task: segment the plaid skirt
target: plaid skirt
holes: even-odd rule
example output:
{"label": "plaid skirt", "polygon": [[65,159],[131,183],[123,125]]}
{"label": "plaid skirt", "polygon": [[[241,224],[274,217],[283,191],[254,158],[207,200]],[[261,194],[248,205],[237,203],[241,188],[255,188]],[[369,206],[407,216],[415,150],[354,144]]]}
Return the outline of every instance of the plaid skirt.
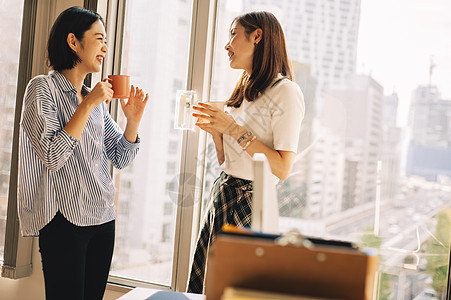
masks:
{"label": "plaid skirt", "polygon": [[206,267],[209,247],[214,240],[224,224],[229,224],[241,227],[250,227],[252,214],[252,192],[253,186],[252,181],[233,177],[222,172],[213,185],[209,199],[209,207],[198,238],[193,260],[187,291],[193,293],[203,293]]}

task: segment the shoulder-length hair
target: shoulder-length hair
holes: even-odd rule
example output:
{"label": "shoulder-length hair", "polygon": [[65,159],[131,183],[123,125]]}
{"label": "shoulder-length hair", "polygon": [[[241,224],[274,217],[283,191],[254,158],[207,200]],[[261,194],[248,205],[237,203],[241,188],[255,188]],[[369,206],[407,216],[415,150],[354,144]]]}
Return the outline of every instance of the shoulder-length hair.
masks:
{"label": "shoulder-length hair", "polygon": [[293,80],[292,72],[288,58],[284,34],[280,23],[272,13],[263,11],[247,13],[237,17],[233,20],[232,25],[237,23],[244,27],[245,32],[248,37],[253,32],[259,28],[262,30],[262,37],[259,43],[255,45],[253,56],[252,68],[252,72],[250,76],[244,71],[237,83],[233,92],[226,104],[227,106],[240,107],[243,100],[252,101],[256,100],[272,83],[275,78],[280,74],[285,78]]}
{"label": "shoulder-length hair", "polygon": [[98,13],[78,7],[71,7],[62,12],[55,21],[50,32],[47,47],[47,62],[48,66],[55,70],[60,71],[73,68],[81,61],[77,54],[70,48],[67,42],[68,33],[73,33],[78,40],[82,42],[85,32],[91,28],[92,24],[99,20],[104,23],[102,18]]}

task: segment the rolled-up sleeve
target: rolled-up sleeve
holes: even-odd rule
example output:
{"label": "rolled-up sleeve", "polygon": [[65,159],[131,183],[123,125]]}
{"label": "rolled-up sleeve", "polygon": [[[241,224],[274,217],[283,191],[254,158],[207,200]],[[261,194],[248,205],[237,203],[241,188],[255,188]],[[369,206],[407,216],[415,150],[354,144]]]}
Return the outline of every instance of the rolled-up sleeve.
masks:
{"label": "rolled-up sleeve", "polygon": [[129,165],[133,160],[139,151],[140,141],[139,137],[135,142],[131,142],[126,139],[121,128],[118,125],[111,117],[104,103],[103,106],[105,125],[105,147],[107,155],[109,159],[112,163],[115,168],[121,169]]}
{"label": "rolled-up sleeve", "polygon": [[21,123],[21,127],[30,143],[34,152],[48,169],[55,171],[61,168],[71,155],[78,141],[69,135],[64,129],[58,115],[58,110],[55,99],[52,98],[52,94],[49,85],[44,76],[37,76],[31,80],[26,89],[24,100],[24,105]]}

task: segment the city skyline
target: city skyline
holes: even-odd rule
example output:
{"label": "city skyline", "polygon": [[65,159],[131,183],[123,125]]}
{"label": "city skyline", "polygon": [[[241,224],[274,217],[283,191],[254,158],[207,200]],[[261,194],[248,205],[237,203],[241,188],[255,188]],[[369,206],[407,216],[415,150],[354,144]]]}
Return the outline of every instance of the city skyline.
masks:
{"label": "city skyline", "polygon": [[362,0],[361,5],[361,13],[357,52],[357,73],[370,75],[384,87],[384,94],[391,94],[394,90],[399,97],[398,125],[407,126],[412,91],[420,85],[428,84],[431,59],[434,64],[431,83],[439,88],[444,99],[451,100],[451,86],[448,81],[451,76],[451,40],[444,37],[451,35],[450,13],[451,9],[451,2],[444,0],[423,1],[419,0],[399,0],[395,1],[385,0],[376,1]]}

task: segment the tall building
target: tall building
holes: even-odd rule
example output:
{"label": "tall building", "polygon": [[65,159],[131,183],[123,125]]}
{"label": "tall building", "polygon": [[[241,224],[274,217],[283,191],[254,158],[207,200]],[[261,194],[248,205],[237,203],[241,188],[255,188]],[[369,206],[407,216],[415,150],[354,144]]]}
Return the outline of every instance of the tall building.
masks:
{"label": "tall building", "polygon": [[[294,184],[296,188],[302,195],[302,199],[295,199],[302,207],[296,216],[308,219],[320,219],[340,211],[348,206],[341,202],[346,191],[343,180],[346,176],[345,170],[350,170],[345,168],[346,146],[345,136],[342,125],[345,111],[343,107],[336,107],[335,96],[324,91],[334,86],[340,85],[355,73],[357,41],[360,15],[360,0],[338,1],[316,0],[301,0],[297,1],[287,0],[251,0],[242,2],[246,11],[266,9],[274,13],[282,24],[286,37],[289,58],[293,60],[309,66],[310,76],[314,79],[315,91],[312,99],[304,98],[314,104],[306,107],[308,114],[303,122],[304,132],[298,153],[306,152],[301,160],[294,165],[293,170],[297,178],[289,182],[292,189]],[[312,89],[308,82],[297,82],[304,92]],[[303,174],[303,181],[299,181],[299,173]],[[297,212],[292,206],[290,212]]]}
{"label": "tall building", "polygon": [[381,200],[394,200],[399,191],[399,183],[401,159],[403,134],[402,129],[397,124],[397,120],[398,104],[399,100],[397,94],[393,92],[393,94],[384,96],[383,100],[382,117],[382,136],[383,134],[380,158],[382,163],[381,168]]}
{"label": "tall building", "polygon": [[376,194],[377,164],[380,159],[380,155],[382,139],[382,116],[383,94],[383,87],[369,76],[363,75],[355,75],[344,82],[342,86],[330,89],[327,92],[340,102],[345,112],[345,127],[344,131],[345,149],[345,153],[344,174],[342,208],[344,210],[367,203],[374,202]]}
{"label": "tall building", "polygon": [[357,44],[361,0],[332,1],[326,0],[251,0],[242,2],[246,11],[267,9],[274,12],[282,24],[285,32],[289,57],[296,61],[310,65],[312,76],[317,79],[317,86],[320,91],[327,87],[339,82],[355,73]]}
{"label": "tall building", "polygon": [[314,119],[312,130],[315,134],[313,148],[310,156],[308,186],[306,211],[303,217],[313,219],[322,219],[335,213],[341,211],[342,196],[343,192],[345,140],[343,135],[338,134],[336,129],[330,126],[324,125],[324,120]]}
{"label": "tall building", "polygon": [[440,92],[437,87],[428,85],[429,86],[420,86],[413,92],[411,108],[410,121],[411,136],[407,159],[406,170],[406,174],[420,176],[432,181],[436,181],[439,175],[444,175],[451,176],[451,101],[442,99]]}
{"label": "tall building", "polygon": [[312,130],[311,130],[314,118],[314,104],[317,84],[316,79],[311,76],[310,66],[292,60],[293,69],[296,81],[299,85],[304,87],[303,91],[305,106],[305,113],[301,128],[298,147],[299,149],[294,162],[291,176],[285,181],[280,182],[277,187],[280,212],[280,216],[285,217],[301,218],[305,216],[307,207],[306,206],[308,194],[307,183],[310,176],[311,148],[310,146],[313,142]]}

